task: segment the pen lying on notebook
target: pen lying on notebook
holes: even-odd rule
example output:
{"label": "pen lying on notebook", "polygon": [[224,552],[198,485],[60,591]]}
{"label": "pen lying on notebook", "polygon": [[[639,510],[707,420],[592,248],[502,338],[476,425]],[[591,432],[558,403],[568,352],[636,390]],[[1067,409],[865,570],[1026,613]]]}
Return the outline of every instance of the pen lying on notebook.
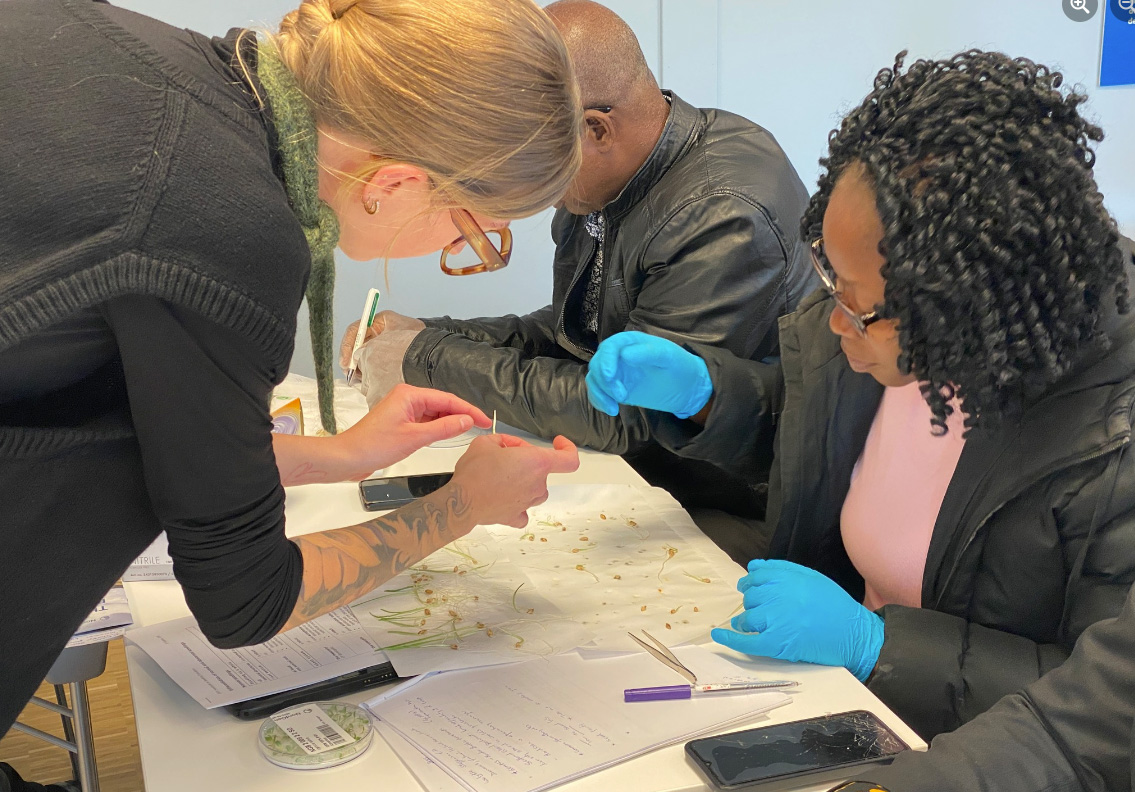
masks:
{"label": "pen lying on notebook", "polygon": [[682,699],[688,699],[707,694],[722,692],[755,691],[789,688],[797,686],[799,682],[784,680],[774,680],[743,683],[729,683],[661,686],[653,687],[624,689],[624,702],[635,702]]}
{"label": "pen lying on notebook", "polygon": [[654,645],[652,646],[630,632],[629,637],[655,658],[688,680],[690,684],[624,689],[624,702],[632,702],[683,699],[687,699],[704,694],[735,691],[755,691],[795,687],[798,683],[794,681],[783,680],[742,682],[736,683],[699,683],[693,672],[687,667],[663,644],[643,629],[642,634]]}

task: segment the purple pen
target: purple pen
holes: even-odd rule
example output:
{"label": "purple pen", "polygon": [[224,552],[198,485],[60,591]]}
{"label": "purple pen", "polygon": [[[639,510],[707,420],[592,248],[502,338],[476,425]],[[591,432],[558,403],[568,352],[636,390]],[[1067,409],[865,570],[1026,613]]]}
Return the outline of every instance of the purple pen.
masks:
{"label": "purple pen", "polygon": [[624,702],[635,702],[686,699],[705,694],[724,692],[755,691],[796,687],[799,682],[784,680],[775,680],[745,683],[730,683],[664,686],[628,689],[624,689]]}

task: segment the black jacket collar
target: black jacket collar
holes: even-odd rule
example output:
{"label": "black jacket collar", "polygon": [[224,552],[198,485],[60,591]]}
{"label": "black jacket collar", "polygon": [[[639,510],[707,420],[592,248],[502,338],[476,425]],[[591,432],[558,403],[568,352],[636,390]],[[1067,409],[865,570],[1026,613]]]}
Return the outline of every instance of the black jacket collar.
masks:
{"label": "black jacket collar", "polygon": [[671,92],[662,91],[670,100],[670,113],[662,132],[650,155],[616,198],[602,210],[612,222],[616,222],[644,198],[676,161],[685,154],[705,125],[704,117],[700,111]]}

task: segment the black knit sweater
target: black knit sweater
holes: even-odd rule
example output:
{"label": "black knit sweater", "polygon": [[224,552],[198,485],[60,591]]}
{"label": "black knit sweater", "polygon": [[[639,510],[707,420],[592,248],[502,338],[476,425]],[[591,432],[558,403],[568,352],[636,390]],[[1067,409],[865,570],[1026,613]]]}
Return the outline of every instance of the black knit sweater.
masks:
{"label": "black knit sweater", "polygon": [[[306,243],[282,188],[271,127],[232,56],[236,33],[214,40],[90,0],[4,0],[0,5],[0,349],[0,735],[6,730],[75,627],[131,561],[162,528],[168,531],[178,579],[204,632],[222,647],[264,641],[278,630],[293,609],[301,578],[300,554],[283,533],[283,494],[272,453],[267,397],[287,371],[310,260]],[[243,54],[255,65],[254,43]]]}

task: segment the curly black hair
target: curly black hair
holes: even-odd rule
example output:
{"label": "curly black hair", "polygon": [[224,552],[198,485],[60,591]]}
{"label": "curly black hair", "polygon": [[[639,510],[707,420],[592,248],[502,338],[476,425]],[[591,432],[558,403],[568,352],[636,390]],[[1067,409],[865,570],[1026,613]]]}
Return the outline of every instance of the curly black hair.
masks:
{"label": "curly black hair", "polygon": [[1063,75],[1026,59],[972,49],[946,60],[917,60],[904,72],[905,51],[877,75],[872,93],[829,134],[829,155],[820,161],[823,172],[800,226],[806,240],[817,238],[834,185],[848,167],[861,163],[873,187],[885,235],[879,250],[884,257],[885,299],[880,315],[898,320],[900,371],[916,374],[932,412],[934,431],[944,433],[952,397],[959,398],[967,429],[995,425],[1069,373],[1089,345],[1107,345],[1100,324],[1103,297],[1112,294],[1121,312],[1127,311],[1127,287],[1117,225],[1105,209],[1092,170],[1096,158],[1091,145],[1103,139],[1103,132],[1077,112],[1086,95],[1061,89]]}

